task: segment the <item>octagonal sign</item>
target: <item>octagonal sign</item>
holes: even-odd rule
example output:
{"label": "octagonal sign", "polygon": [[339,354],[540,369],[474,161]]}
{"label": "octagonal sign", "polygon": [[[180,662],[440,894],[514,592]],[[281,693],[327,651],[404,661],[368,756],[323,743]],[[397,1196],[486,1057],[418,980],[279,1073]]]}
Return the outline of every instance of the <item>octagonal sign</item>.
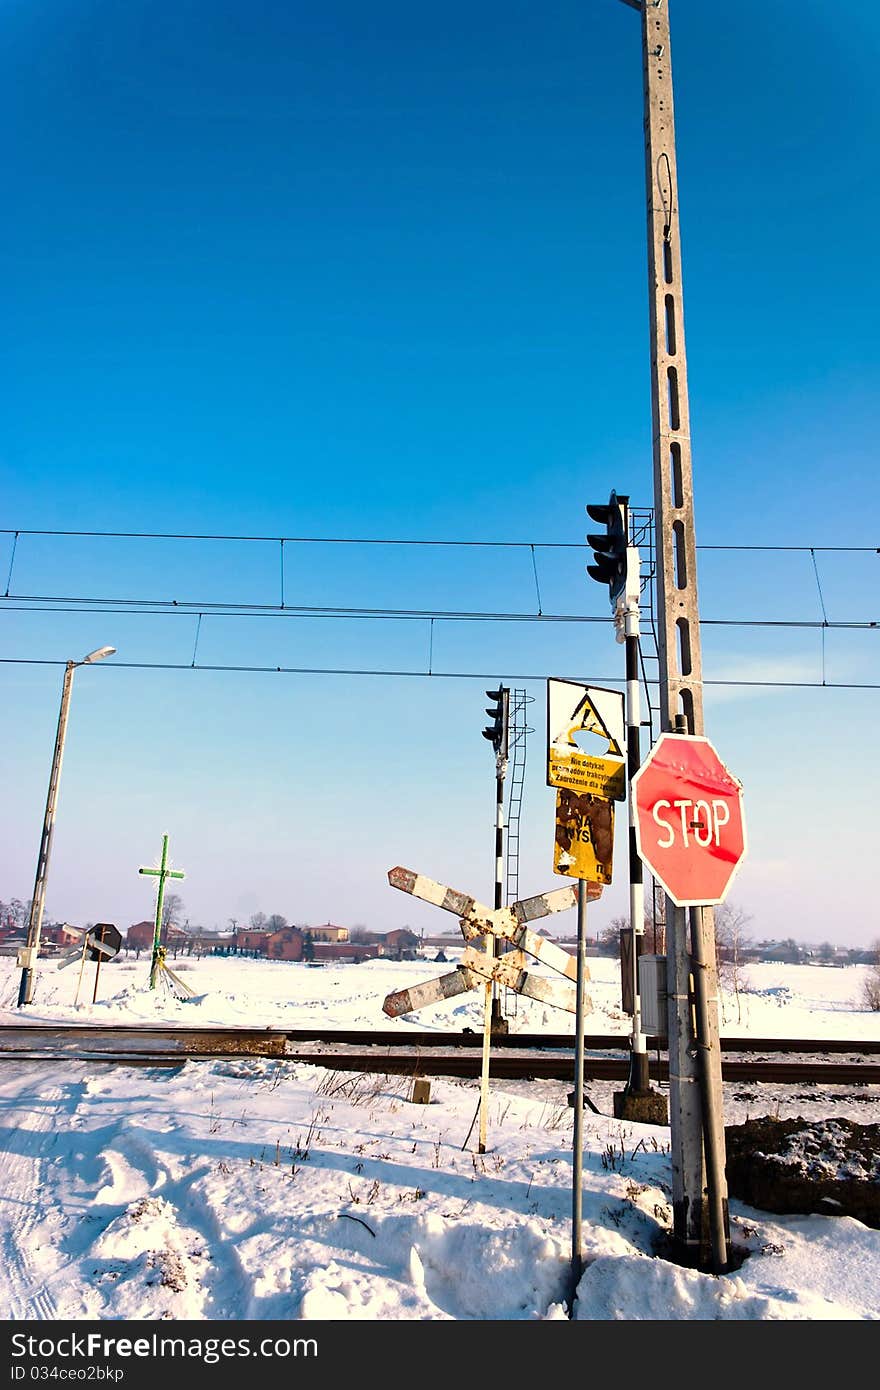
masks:
{"label": "octagonal sign", "polygon": [[721,904],[747,848],[741,784],[725,766],[710,741],[703,737],[663,733],[632,780],[635,814],[636,842],[640,857],[677,906]]}

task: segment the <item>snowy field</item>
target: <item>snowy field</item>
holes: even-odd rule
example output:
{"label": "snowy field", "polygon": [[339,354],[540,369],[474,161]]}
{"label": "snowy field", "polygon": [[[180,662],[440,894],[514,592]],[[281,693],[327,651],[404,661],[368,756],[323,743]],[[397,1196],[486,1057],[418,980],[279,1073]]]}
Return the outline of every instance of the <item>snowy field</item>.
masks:
{"label": "snowy field", "polygon": [[[189,1062],[174,1068],[126,1068],[91,1062],[4,1062],[0,1074],[0,1293],[12,1319],[563,1320],[571,1246],[571,1112],[564,1083],[492,1083],[487,1154],[477,1155],[473,1126],[479,1083],[432,1078],[430,1105],[412,1104],[406,1078],[359,1075],[281,1061],[246,1058]],[[574,1310],[577,1319],[877,1319],[880,1315],[880,1233],[846,1217],[774,1216],[731,1201],[731,1240],[745,1258],[736,1272],[718,1278],[682,1268],[663,1257],[663,1237],[671,1226],[669,1130],[611,1118],[612,1084],[587,1084],[587,1095],[602,1113],[585,1112],[583,1224],[586,1263]],[[78,970],[41,961],[33,1006],[16,1009],[19,973],[12,958],[0,959],[0,1021],[373,1028],[481,1028],[481,1003],[468,994],[392,1025],[380,1009],[384,994],[450,970],[426,961],[316,967],[230,958],[170,961],[195,994],[188,1001],[148,987],[149,961],[142,955],[102,967],[97,1004],[91,1002],[94,968],[88,965],[78,1007],[73,1004]],[[755,966],[745,970],[739,996],[723,995],[723,1031],[726,1035],[880,1038],[880,1017],[859,1003],[865,967]],[[866,1087],[842,1100],[811,1086],[799,1093],[742,1083],[724,1088],[725,1123],[765,1114],[880,1121],[880,1088]],[[591,960],[589,1032],[627,1034],[616,961]],[[522,999],[510,1021],[513,1031],[571,1031],[570,1016]]]}

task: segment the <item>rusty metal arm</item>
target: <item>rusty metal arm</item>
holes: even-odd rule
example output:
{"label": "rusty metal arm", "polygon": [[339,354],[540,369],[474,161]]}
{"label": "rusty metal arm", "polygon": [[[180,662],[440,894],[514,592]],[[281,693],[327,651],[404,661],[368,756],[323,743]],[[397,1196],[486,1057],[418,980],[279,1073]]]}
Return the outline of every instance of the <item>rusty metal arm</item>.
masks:
{"label": "rusty metal arm", "polygon": [[[485,953],[466,947],[461,960],[465,968],[474,975],[493,980],[505,985],[520,994],[572,1013],[576,1013],[577,1005],[576,990],[558,980],[546,980],[531,974],[523,968],[525,961],[523,954],[517,951],[495,958],[488,957]],[[585,1000],[586,1008],[591,1008],[590,1000]]]}
{"label": "rusty metal arm", "polygon": [[465,968],[458,968],[451,973],[409,988],[387,994],[383,1004],[383,1012],[391,1018],[410,1013],[434,1003],[440,1002],[476,988],[481,981]]}

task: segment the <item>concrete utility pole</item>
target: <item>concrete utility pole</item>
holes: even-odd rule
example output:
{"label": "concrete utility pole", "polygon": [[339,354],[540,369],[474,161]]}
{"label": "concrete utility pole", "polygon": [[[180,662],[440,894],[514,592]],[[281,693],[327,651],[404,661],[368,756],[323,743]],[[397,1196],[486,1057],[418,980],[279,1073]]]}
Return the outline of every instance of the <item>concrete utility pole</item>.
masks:
{"label": "concrete utility pole", "polygon": [[76,667],[92,664],[114,654],[116,649],[110,646],[105,646],[90,653],[79,662],[70,660],[66,662],[61,701],[39,850],[34,890],[31,901],[26,945],[19,953],[18,963],[22,970],[18,999],[18,1007],[31,1004],[33,1000],[36,964],[39,953],[42,922],[44,911],[47,878],[57,809],[57,805],[74,674]]}
{"label": "concrete utility pole", "polygon": [[[682,715],[690,735],[704,733],[701,652],[682,284],[668,0],[624,0],[641,11],[644,84],[649,285],[660,696],[664,730],[673,731]],[[713,911],[679,909],[666,897],[669,1010],[670,1117],[672,1136],[674,1233],[686,1256],[705,1268],[711,1247],[715,1268],[725,1259],[728,1228],[718,1015],[718,990]],[[722,1213],[724,1232],[710,1231],[710,1190],[714,1209]],[[692,1034],[691,1013],[695,998],[700,1004],[697,1014],[703,1036]],[[692,937],[689,950],[688,914]]]}

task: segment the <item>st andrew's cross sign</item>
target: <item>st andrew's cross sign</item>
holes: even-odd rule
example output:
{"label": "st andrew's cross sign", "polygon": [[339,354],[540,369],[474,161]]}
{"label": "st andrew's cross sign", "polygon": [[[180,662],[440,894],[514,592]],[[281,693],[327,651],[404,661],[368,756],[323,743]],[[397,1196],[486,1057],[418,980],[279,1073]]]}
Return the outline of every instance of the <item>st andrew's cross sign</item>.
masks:
{"label": "st andrew's cross sign", "polygon": [[[493,979],[519,993],[570,1012],[576,1012],[576,989],[562,981],[542,978],[525,969],[527,954],[560,972],[566,980],[577,981],[577,960],[553,941],[531,930],[527,923],[574,906],[578,898],[574,887],[565,887],[493,910],[475,899],[406,868],[396,866],[388,875],[390,885],[457,915],[466,944],[489,937],[508,942],[514,949],[496,957],[467,944],[457,970],[414,987],[390,993],[383,1002],[383,1011],[393,1018],[476,988]],[[602,890],[598,883],[587,884],[588,899],[599,898]]]}

